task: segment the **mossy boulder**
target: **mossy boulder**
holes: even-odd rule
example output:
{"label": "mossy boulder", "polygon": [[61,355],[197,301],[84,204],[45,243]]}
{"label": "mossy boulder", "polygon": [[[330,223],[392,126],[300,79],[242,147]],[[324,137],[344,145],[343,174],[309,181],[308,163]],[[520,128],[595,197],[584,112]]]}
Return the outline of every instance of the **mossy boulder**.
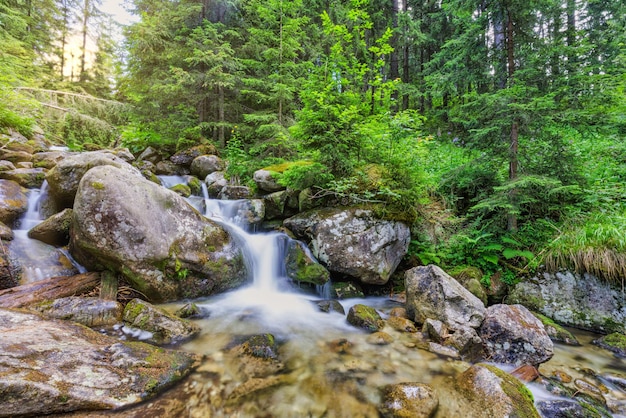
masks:
{"label": "mossy boulder", "polygon": [[384,386],[381,391],[382,398],[381,402],[380,411],[384,418],[429,418],[434,416],[439,405],[439,401],[433,388],[426,384],[414,382],[401,383]]}
{"label": "mossy boulder", "polygon": [[274,192],[287,189],[282,185],[278,182],[282,175],[275,171],[271,171],[266,169],[262,169],[254,172],[253,179],[256,184],[258,189],[265,192]]}
{"label": "mossy boulder", "polygon": [[191,194],[191,190],[189,186],[181,183],[170,187],[169,190],[171,190],[180,195],[183,197],[189,197]]}
{"label": "mossy boulder", "polygon": [[77,193],[71,230],[70,249],[77,260],[87,268],[98,270],[108,269],[122,274],[131,285],[152,301],[162,302],[210,295],[234,288],[242,284],[247,278],[240,247],[222,227],[201,215],[180,196],[139,176],[110,165],[92,168],[82,179]]}
{"label": "mossy boulder", "polygon": [[358,283],[350,282],[332,282],[332,296],[340,299],[361,298],[365,296],[364,291]]}
{"label": "mossy boulder", "polygon": [[285,259],[287,276],[293,280],[299,282],[309,283],[317,285],[324,285],[330,278],[330,272],[316,261],[303,243],[298,241],[289,239],[287,245],[287,254]]}
{"label": "mossy boulder", "polygon": [[546,316],[536,312],[531,313],[540,320],[544,326],[545,329],[552,341],[574,346],[580,346],[580,344],[576,337],[569,331]]}
{"label": "mossy boulder", "polygon": [[196,158],[202,155],[217,155],[217,150],[215,146],[211,144],[202,144],[186,149],[182,150],[171,156],[169,160],[173,163],[177,165],[182,166],[189,167]]}
{"label": "mossy boulder", "polygon": [[31,308],[41,313],[48,318],[63,319],[79,323],[91,327],[110,326],[121,322],[124,308],[119,302],[111,300],[106,300],[95,297],[77,297],[73,296],[53,300],[36,305]]}
{"label": "mossy boulder", "polygon": [[228,351],[228,358],[232,363],[233,368],[242,379],[245,380],[256,378],[265,378],[269,376],[275,375],[284,370],[285,365],[281,360],[279,351],[280,347],[274,335],[268,333],[248,336],[238,339],[238,341],[233,341],[231,346]]}
{"label": "mossy boulder", "polygon": [[367,284],[381,285],[387,283],[403,256],[407,253],[410,236],[409,228],[403,223],[376,218],[373,211],[356,208],[342,209],[337,207],[304,212],[285,220],[284,224],[297,238],[308,242],[314,256],[332,273],[347,275]]}
{"label": "mossy boulder", "polygon": [[206,176],[214,172],[223,171],[226,167],[225,162],[219,157],[215,155],[201,155],[193,159],[190,167],[191,173],[201,178],[205,178]]}
{"label": "mossy boulder", "polygon": [[347,322],[356,327],[373,333],[382,330],[385,324],[378,312],[372,307],[361,304],[356,304],[350,308],[347,317]]}
{"label": "mossy boulder", "polygon": [[56,207],[60,209],[72,207],[82,177],[92,168],[106,165],[113,166],[139,178],[141,175],[140,171],[128,163],[122,156],[118,156],[115,151],[94,151],[72,154],[67,156],[56,164],[56,166],[46,173],[46,177],[49,187],[48,192]]}
{"label": "mossy boulder", "polygon": [[73,215],[73,209],[64,209],[64,210],[48,218],[28,231],[28,235],[29,237],[57,247],[64,246],[69,243],[69,231]]}
{"label": "mossy boulder", "polygon": [[2,416],[40,416],[73,412],[120,408],[148,399],[177,382],[192,371],[199,363],[199,356],[190,353],[163,349],[141,342],[123,342],[69,321],[47,320],[38,315],[19,311],[0,309],[0,369],[3,377],[0,381],[0,392],[2,396]]}
{"label": "mossy boulder", "polygon": [[469,402],[471,409],[465,410],[466,416],[478,417],[506,417],[529,418],[541,418],[534,405],[533,396],[523,383],[511,375],[492,365],[480,363],[471,367],[457,377],[456,382],[457,389]]}
{"label": "mossy boulder", "polygon": [[605,349],[611,351],[621,358],[626,358],[626,335],[619,333],[612,333],[607,335],[593,341],[593,344]]}
{"label": "mossy boulder", "polygon": [[140,299],[133,299],[124,307],[123,318],[124,322],[129,326],[152,334],[146,341],[161,345],[162,344],[176,344],[195,337],[200,332],[200,328],[195,324],[188,320],[177,317]]}
{"label": "mossy boulder", "polygon": [[46,171],[42,168],[16,168],[18,169],[7,171],[0,171],[0,179],[12,180],[26,188],[40,188],[45,180]]}

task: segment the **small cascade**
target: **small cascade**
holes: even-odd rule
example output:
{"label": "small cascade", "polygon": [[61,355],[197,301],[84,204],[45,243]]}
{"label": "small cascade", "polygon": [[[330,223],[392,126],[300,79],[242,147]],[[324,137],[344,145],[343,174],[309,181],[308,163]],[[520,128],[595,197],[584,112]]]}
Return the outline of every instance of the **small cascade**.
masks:
{"label": "small cascade", "polygon": [[27,210],[18,221],[14,230],[14,238],[10,243],[8,247],[10,253],[13,258],[20,261],[21,267],[21,285],[57,276],[66,276],[75,274],[79,272],[85,272],[85,269],[72,259],[67,251],[28,237],[28,231],[43,221],[39,211],[41,197],[47,194],[47,182],[43,182],[41,189],[29,189],[28,194],[28,203]]}

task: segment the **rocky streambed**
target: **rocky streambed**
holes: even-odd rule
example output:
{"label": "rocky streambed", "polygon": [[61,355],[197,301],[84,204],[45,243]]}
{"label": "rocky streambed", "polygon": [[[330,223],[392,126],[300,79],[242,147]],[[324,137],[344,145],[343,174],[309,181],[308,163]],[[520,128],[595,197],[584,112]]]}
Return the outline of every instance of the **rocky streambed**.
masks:
{"label": "rocky streambed", "polygon": [[[553,275],[529,280],[511,292],[510,304],[485,305],[485,288],[451,277],[435,265],[396,271],[411,239],[407,225],[380,218],[370,209],[314,200],[310,191],[285,190],[269,172],[256,172],[257,192],[225,181],[224,163],[210,146],[200,146],[166,158],[149,149],[137,157],[122,149],[85,152],[52,151],[16,139],[3,148],[0,175],[0,215],[3,250],[0,271],[0,335],[0,416],[91,416],[388,417],[502,417],[621,416],[626,410],[626,381],[619,346],[616,353],[585,343],[567,350],[553,340],[577,345],[576,338],[534,309],[567,324],[576,319],[591,330],[618,333],[600,343],[620,342],[624,298],[600,285],[612,302],[599,323],[606,328],[594,328],[593,288],[578,292],[584,281],[562,274],[571,293],[568,306],[555,308]],[[363,298],[361,287],[384,286],[394,274],[402,275],[406,292],[399,298]],[[56,261],[50,270],[22,254],[32,252],[24,236],[43,245]],[[42,221],[29,225],[34,187],[43,187],[36,207]],[[577,303],[585,304],[584,316],[569,313]],[[268,230],[268,224],[280,224],[279,230]],[[564,352],[579,353],[563,361]],[[261,234],[250,233],[254,228],[267,230]]]}

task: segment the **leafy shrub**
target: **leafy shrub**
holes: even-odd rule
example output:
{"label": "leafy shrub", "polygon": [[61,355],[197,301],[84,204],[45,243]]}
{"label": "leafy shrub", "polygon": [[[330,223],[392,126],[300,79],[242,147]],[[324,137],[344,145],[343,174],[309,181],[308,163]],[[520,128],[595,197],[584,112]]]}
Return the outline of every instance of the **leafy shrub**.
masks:
{"label": "leafy shrub", "polygon": [[329,172],[327,167],[319,163],[304,161],[289,165],[289,167],[283,171],[278,181],[278,183],[286,187],[296,190],[303,190],[313,186],[322,187],[322,188],[327,186],[329,182],[333,180],[333,176]]}
{"label": "leafy shrub", "polygon": [[32,118],[20,115],[13,111],[0,104],[0,128],[8,128],[13,129],[17,131],[26,137],[30,137],[32,135],[34,122]]}
{"label": "leafy shrub", "polygon": [[66,145],[71,149],[82,149],[84,144],[95,144],[104,147],[109,147],[114,143],[118,136],[118,130],[112,125],[103,120],[75,112],[71,111],[66,113],[63,128],[63,135]]}

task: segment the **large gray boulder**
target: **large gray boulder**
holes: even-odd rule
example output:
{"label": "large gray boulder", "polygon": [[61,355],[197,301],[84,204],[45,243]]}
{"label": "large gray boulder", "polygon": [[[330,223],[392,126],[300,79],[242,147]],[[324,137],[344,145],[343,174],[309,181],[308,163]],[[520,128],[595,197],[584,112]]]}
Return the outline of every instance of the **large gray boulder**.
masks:
{"label": "large gray boulder", "polygon": [[406,303],[407,313],[416,323],[423,324],[428,318],[439,320],[452,330],[463,328],[479,328],[485,316],[485,307],[481,301],[440,268],[433,265],[415,267],[405,272]]}
{"label": "large gray boulder", "polygon": [[192,161],[190,169],[192,174],[193,174],[200,178],[204,178],[211,173],[221,171],[225,169],[225,164],[223,160],[219,157],[215,155],[202,155],[197,157]]}
{"label": "large gray boulder", "polygon": [[152,301],[158,302],[205,296],[234,288],[243,283],[247,277],[243,263],[241,250],[222,227],[202,216],[179,195],[126,170],[111,166],[102,166],[91,169],[81,180],[75,202],[70,241],[70,250],[77,260],[86,267],[97,270],[108,269],[122,274],[139,291]]}
{"label": "large gray boulder", "polygon": [[27,210],[28,204],[28,198],[23,188],[17,183],[13,181],[0,179],[0,222],[10,225],[22,215]]}
{"label": "large gray boulder", "polygon": [[259,189],[266,192],[274,192],[286,189],[286,187],[279,184],[278,181],[280,174],[267,170],[262,169],[254,172],[253,179]]}
{"label": "large gray boulder", "polygon": [[84,410],[111,409],[130,405],[149,398],[188,374],[199,362],[198,356],[187,352],[167,350],[138,342],[126,343],[92,330],[84,326],[61,320],[44,320],[38,315],[12,310],[0,309],[0,391],[2,402],[0,417],[25,416],[38,416]]}
{"label": "large gray boulder", "polygon": [[371,210],[329,208],[305,212],[285,220],[284,225],[292,231],[296,237],[310,243],[313,255],[332,272],[348,275],[360,279],[363,283],[381,285],[386,283],[407,251],[410,238],[410,232],[407,226],[399,222],[377,219]]}
{"label": "large gray boulder", "polygon": [[141,172],[127,162],[125,152],[120,156],[111,151],[94,151],[90,152],[78,153],[70,155],[58,162],[56,166],[46,173],[46,178],[49,188],[48,193],[58,209],[71,208],[81,179],[85,173],[94,167],[106,165],[114,166],[138,177],[141,176]]}
{"label": "large gray boulder", "polygon": [[522,305],[510,305],[498,304],[489,307],[479,333],[482,339],[485,358],[496,363],[520,365],[529,364],[536,366],[549,360],[553,354],[553,343],[546,331],[541,321]]}
{"label": "large gray boulder", "polygon": [[620,285],[614,286],[590,274],[581,275],[569,272],[545,273],[519,283],[511,291],[507,299],[507,303],[524,305],[529,309],[540,313],[563,325],[584,329],[594,332],[604,334],[615,332],[626,333],[626,300]]}

